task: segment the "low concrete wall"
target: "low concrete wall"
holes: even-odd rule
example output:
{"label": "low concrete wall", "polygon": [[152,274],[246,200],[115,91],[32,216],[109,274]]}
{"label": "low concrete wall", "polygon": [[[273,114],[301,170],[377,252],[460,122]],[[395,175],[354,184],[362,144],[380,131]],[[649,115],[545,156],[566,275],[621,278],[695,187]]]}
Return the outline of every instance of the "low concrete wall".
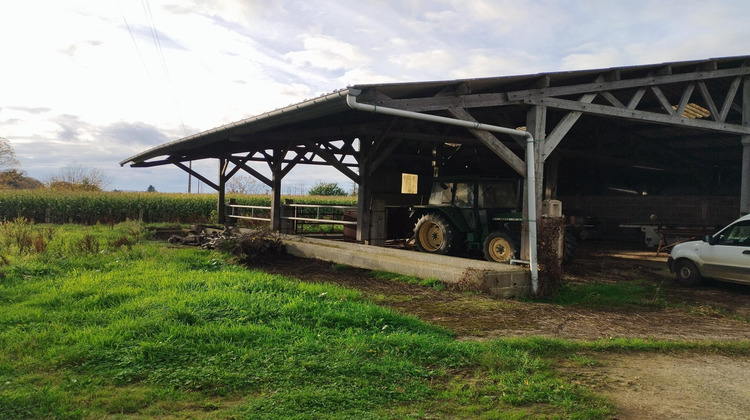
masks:
{"label": "low concrete wall", "polygon": [[530,276],[529,271],[521,267],[476,260],[364,245],[359,244],[289,235],[282,235],[282,240],[289,254],[300,257],[318,259],[365,269],[387,271],[427,279],[437,279],[450,284],[456,284],[484,291],[494,296],[506,298],[517,298],[529,296],[531,291]]}

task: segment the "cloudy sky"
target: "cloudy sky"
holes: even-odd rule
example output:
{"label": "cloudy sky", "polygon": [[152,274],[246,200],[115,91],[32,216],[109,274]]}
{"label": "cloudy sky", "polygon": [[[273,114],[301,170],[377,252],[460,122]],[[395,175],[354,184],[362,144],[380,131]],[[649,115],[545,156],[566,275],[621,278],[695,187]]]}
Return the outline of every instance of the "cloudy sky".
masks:
{"label": "cloudy sky", "polygon": [[[110,177],[110,188],[143,191],[151,184],[159,191],[186,192],[188,175],[175,167],[121,168],[117,162],[153,146],[323,94],[356,83],[458,79],[643,64],[750,54],[750,1],[664,0],[368,0],[289,1],[279,0],[26,0],[1,2],[0,13],[0,137],[8,138],[24,171],[41,181],[71,162],[99,168]],[[351,184],[345,177],[323,168],[296,168],[284,182],[292,188],[310,187],[315,180]],[[196,166],[211,175],[216,171],[215,164]]]}

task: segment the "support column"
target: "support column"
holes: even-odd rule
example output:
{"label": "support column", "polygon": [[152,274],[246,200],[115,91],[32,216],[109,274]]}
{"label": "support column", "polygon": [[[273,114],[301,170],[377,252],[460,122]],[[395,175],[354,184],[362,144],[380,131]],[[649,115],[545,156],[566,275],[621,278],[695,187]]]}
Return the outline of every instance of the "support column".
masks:
{"label": "support column", "polygon": [[535,195],[536,199],[537,219],[541,211],[541,205],[544,189],[544,165],[545,161],[544,154],[544,141],[546,138],[546,106],[533,106],[527,113],[527,131],[535,138],[535,165],[536,187]]}
{"label": "support column", "polygon": [[750,214],[750,136],[743,136],[742,140],[743,150],[743,157],[741,177],[740,215]]}
{"label": "support column", "polygon": [[282,164],[286,151],[280,150],[274,150],[273,162],[270,166],[272,171],[271,188],[271,208],[270,212],[271,226],[270,225],[272,231],[279,232],[281,228],[281,210],[281,182],[283,177]]}
{"label": "support column", "polygon": [[[546,137],[546,106],[533,106],[527,113],[526,129],[534,137],[536,150],[535,159],[535,167],[536,187],[535,191],[528,191],[528,183],[526,179],[524,181],[523,213],[524,221],[526,227],[531,216],[538,221],[541,209],[541,205],[543,190],[543,175],[544,171],[543,142]],[[525,228],[521,238],[521,259],[526,260],[530,259],[528,241],[529,241],[527,228]],[[527,200],[528,194],[534,194],[536,201],[536,215],[527,215]]]}
{"label": "support column", "polygon": [[549,155],[545,161],[545,169],[544,190],[543,199],[546,200],[557,199],[557,186],[558,182],[559,160],[560,162],[559,154],[555,153]]}
{"label": "support column", "polygon": [[[741,178],[740,207],[740,214],[750,214],[750,136],[742,136],[743,156]],[[744,127],[750,126],[750,77],[745,77],[743,81],[742,123]]]}
{"label": "support column", "polygon": [[223,159],[219,159],[218,184],[218,196],[217,207],[218,223],[222,225],[226,223],[226,205],[225,201],[226,179],[226,170],[228,162],[227,160],[222,158]]}
{"label": "support column", "polygon": [[360,139],[360,149],[359,172],[360,183],[358,188],[357,217],[357,232],[356,237],[357,241],[366,242],[370,242],[371,208],[370,210],[371,198],[371,185],[369,173],[369,161],[370,141],[366,140]]}

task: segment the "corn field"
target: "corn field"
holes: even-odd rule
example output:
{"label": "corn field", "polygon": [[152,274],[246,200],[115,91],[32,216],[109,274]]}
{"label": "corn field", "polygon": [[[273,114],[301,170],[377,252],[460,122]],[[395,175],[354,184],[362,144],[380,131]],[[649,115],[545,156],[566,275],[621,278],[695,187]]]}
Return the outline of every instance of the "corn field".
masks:
{"label": "corn field", "polygon": [[[0,220],[9,220],[23,218],[39,223],[77,223],[81,224],[116,223],[128,220],[137,220],[149,223],[163,222],[186,223],[212,223],[217,221],[217,196],[212,194],[140,193],[108,192],[67,192],[40,190],[0,190]],[[325,197],[295,196],[285,198],[295,203],[312,204],[351,205],[357,201],[354,197]],[[270,195],[228,195],[227,199],[233,198],[238,205],[270,206]]]}

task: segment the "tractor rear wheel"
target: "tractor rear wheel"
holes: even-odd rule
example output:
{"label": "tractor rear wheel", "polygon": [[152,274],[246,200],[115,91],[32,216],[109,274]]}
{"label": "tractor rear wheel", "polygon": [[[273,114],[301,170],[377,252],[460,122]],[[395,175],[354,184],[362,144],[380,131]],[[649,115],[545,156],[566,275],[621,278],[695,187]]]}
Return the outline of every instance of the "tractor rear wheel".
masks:
{"label": "tractor rear wheel", "polygon": [[423,216],[419,219],[414,228],[415,244],[419,251],[440,254],[447,254],[454,253],[458,247],[459,238],[460,234],[454,226],[442,216],[438,214],[431,213]]}
{"label": "tractor rear wheel", "polygon": [[483,252],[486,259],[493,262],[508,262],[512,259],[518,257],[518,252],[520,248],[516,239],[512,235],[507,232],[497,231],[490,234],[485,240],[483,246]]}

